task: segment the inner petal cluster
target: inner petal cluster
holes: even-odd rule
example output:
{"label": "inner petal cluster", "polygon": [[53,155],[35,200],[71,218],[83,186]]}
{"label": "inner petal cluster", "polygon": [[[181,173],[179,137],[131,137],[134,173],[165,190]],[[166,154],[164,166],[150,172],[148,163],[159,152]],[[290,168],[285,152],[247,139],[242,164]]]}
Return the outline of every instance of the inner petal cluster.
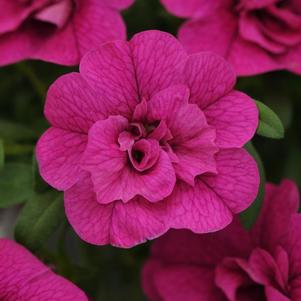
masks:
{"label": "inner petal cluster", "polygon": [[[216,268],[216,283],[223,291],[230,301],[236,296],[237,299],[246,298],[252,296],[256,300],[271,300],[276,297],[285,299],[290,296],[289,277],[289,259],[287,252],[279,245],[274,251],[275,254],[271,254],[264,249],[258,248],[253,250],[248,260],[237,258],[225,258],[221,264]],[[239,280],[231,286],[227,285],[235,278]]]}
{"label": "inner petal cluster", "polygon": [[177,180],[182,180],[193,186],[195,177],[204,173],[216,171],[215,160],[215,154],[218,150],[215,141],[215,130],[208,125],[205,116],[202,111],[197,105],[188,103],[187,86],[169,88],[158,93],[148,101],[143,100],[137,104],[131,117],[117,116],[112,115],[107,119],[96,122],[89,132],[88,144],[83,158],[82,167],[91,174],[99,202],[104,202],[104,195],[107,203],[121,199],[125,203],[137,196],[143,197],[152,202],[161,201],[172,193]]}
{"label": "inner petal cluster", "polygon": [[289,1],[279,1],[264,5],[253,2],[240,1],[236,7],[236,11],[241,15],[239,23],[240,28],[240,32],[244,39],[255,43],[272,53],[279,54],[284,53],[293,46],[298,45],[301,41],[301,15],[296,13]]}
{"label": "inner petal cluster", "polygon": [[72,14],[74,4],[72,0],[61,0],[59,1],[52,1],[38,10],[37,12],[33,14],[32,18],[35,20],[40,21],[51,24],[57,27],[58,28],[63,28],[70,18]]}

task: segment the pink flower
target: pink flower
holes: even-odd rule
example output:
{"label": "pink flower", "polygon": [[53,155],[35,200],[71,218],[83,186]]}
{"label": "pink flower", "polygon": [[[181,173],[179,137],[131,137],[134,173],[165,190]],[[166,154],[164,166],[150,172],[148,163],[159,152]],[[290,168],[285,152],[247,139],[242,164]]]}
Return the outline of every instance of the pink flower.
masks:
{"label": "pink flower", "polygon": [[187,228],[197,232],[207,232],[221,229],[231,222],[233,215],[245,209],[256,197],[259,179],[257,167],[254,161],[242,147],[254,134],[258,121],[258,112],[253,100],[244,94],[233,90],[235,76],[230,66],[221,58],[213,54],[203,53],[188,56],[178,41],[171,35],[157,31],[149,31],[138,34],[129,42],[117,41],[105,44],[97,50],[88,53],[80,63],[80,73],[72,73],[59,78],[49,90],[44,113],[52,126],[41,138],[37,146],[37,156],[42,177],[54,187],[65,192],[65,208],[68,219],[81,238],[93,244],[110,244],[123,247],[130,247],[161,235],[171,228]]}
{"label": "pink flower", "polygon": [[171,231],[154,243],[151,257],[144,266],[143,275],[143,288],[151,301],[180,301],[184,300],[195,301],[258,301],[262,300],[271,301],[301,301],[301,214],[297,214],[299,206],[299,198],[297,187],[291,182],[286,180],[278,187],[270,184],[266,185],[266,194],[262,211],[253,229],[249,232],[245,231],[237,219],[227,228],[214,234],[197,235],[187,230]]}
{"label": "pink flower", "polygon": [[86,295],[77,287],[69,281],[51,271],[51,269],[38,260],[38,259],[23,247],[13,241],[6,239],[0,239],[0,299],[3,301],[82,301],[88,301]]}
{"label": "pink flower", "polygon": [[269,71],[282,69],[286,69],[301,75],[301,5],[300,1],[292,0],[222,0],[217,1],[199,0],[160,0],[170,12],[180,17],[190,18],[180,29],[179,34],[179,39],[190,52],[195,52],[207,50],[213,51],[225,57],[234,67],[238,75],[252,75]]}
{"label": "pink flower", "polygon": [[96,48],[104,42],[117,39],[125,39],[126,35],[125,26],[121,17],[119,11],[126,8],[132,4],[134,0],[20,0],[0,0],[0,66],[14,63],[24,59],[38,59],[64,65],[77,65],[83,55],[89,50]]}

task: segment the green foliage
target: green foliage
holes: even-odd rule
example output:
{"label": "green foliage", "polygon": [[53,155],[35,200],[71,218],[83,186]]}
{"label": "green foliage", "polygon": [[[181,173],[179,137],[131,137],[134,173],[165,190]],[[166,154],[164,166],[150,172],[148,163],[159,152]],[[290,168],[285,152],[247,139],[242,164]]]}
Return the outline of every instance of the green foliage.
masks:
{"label": "green foliage", "polygon": [[31,165],[22,163],[6,163],[0,170],[0,208],[4,208],[21,203],[28,199],[33,193]]}
{"label": "green foliage", "polygon": [[257,106],[259,110],[259,119],[260,119],[257,131],[257,135],[258,134],[265,137],[276,139],[280,139],[284,137],[284,128],[282,123],[279,117],[267,106],[261,102],[260,101],[256,101]]}
{"label": "green foliage", "polygon": [[256,198],[249,208],[240,214],[241,221],[245,227],[245,228],[250,229],[253,225],[260,211],[264,196],[264,190],[266,179],[264,168],[262,161],[258,153],[255,148],[251,142],[249,142],[245,147],[246,149],[253,157],[255,159],[259,169],[260,177],[260,184],[257,196]]}
{"label": "green foliage", "polygon": [[11,122],[6,120],[0,119],[0,136],[3,140],[14,141],[22,141],[30,139],[36,139],[38,135],[35,131],[30,128],[18,123]]}
{"label": "green foliage", "polygon": [[62,194],[51,191],[43,194],[36,194],[26,203],[19,216],[17,222],[15,229],[15,236],[18,241],[33,251],[41,249],[45,244],[49,238],[61,224],[64,219],[64,215],[63,198]]}
{"label": "green foliage", "polygon": [[4,145],[2,140],[0,140],[0,171],[3,166],[4,164],[5,155],[4,150]]}

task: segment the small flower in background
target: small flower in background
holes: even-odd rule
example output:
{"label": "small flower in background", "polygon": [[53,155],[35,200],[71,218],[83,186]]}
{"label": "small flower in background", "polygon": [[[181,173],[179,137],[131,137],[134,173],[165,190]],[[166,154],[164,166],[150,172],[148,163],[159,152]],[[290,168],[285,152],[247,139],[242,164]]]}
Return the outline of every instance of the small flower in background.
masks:
{"label": "small flower in background", "polygon": [[219,230],[230,223],[234,215],[247,208],[256,197],[259,183],[259,176],[255,161],[242,147],[255,133],[258,122],[258,112],[254,101],[243,93],[233,90],[235,75],[229,64],[215,54],[203,53],[188,56],[178,41],[171,35],[157,30],[139,33],[129,42],[118,41],[105,44],[97,50],[88,53],[80,63],[80,73],[72,73],[59,78],[49,89],[45,109],[45,115],[52,126],[40,139],[37,146],[37,154],[41,175],[50,185],[65,192],[65,208],[68,219],[81,238],[90,243],[99,245],[108,244],[123,247],[130,247],[161,235],[171,228],[187,228],[199,233]]}
{"label": "small flower in background", "polygon": [[296,185],[292,182],[285,180],[278,186],[267,184],[264,203],[261,213],[253,229],[248,233],[236,219],[230,226],[219,232],[211,234],[197,235],[185,230],[171,231],[159,239],[153,244],[151,256],[144,267],[143,274],[143,288],[151,301],[180,301],[184,300],[197,301],[201,300],[212,301],[260,300],[275,301],[296,301],[301,300],[301,214],[296,213],[299,207],[299,197]]}
{"label": "small flower in background", "polygon": [[0,299],[3,301],[27,301],[31,300],[40,301],[88,301],[87,296],[77,287],[69,281],[53,272],[33,255],[22,246],[8,239],[0,239]]}
{"label": "small flower in background", "polygon": [[253,0],[223,0],[219,1],[189,0],[161,0],[168,11],[180,17],[190,18],[180,29],[179,34],[179,38],[189,52],[197,52],[207,50],[213,51],[225,57],[234,67],[238,75],[252,75],[274,70],[285,69],[301,75],[301,5],[299,1],[291,0],[284,1],[280,0],[263,0],[259,1]]}
{"label": "small flower in background", "polygon": [[119,11],[128,7],[132,4],[134,0],[116,0],[114,1],[104,0],[16,0],[12,1],[0,0],[0,65],[4,65],[11,64],[26,59],[38,59],[64,65],[77,65],[84,54],[89,50],[96,48],[104,42],[116,39],[126,39],[126,28],[120,15]]}

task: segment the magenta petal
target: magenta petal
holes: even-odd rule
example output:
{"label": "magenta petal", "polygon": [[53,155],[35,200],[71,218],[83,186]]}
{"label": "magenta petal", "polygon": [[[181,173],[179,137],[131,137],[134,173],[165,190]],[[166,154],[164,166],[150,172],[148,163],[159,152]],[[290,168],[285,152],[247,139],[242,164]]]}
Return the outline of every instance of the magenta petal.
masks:
{"label": "magenta petal", "polygon": [[168,11],[177,16],[182,17],[191,17],[197,15],[200,10],[201,12],[201,7],[205,7],[203,6],[206,5],[206,1],[200,0],[189,0],[184,2],[183,0],[161,0],[162,4],[165,6]]}
{"label": "magenta petal", "polygon": [[44,111],[47,118],[51,125],[60,128],[71,131],[87,133],[89,129],[97,120],[104,119],[106,116],[105,108],[102,103],[101,99],[78,73],[71,73],[61,77],[49,88]]}
{"label": "magenta petal", "polygon": [[248,264],[248,271],[250,276],[255,282],[260,284],[264,286],[271,286],[280,288],[284,290],[287,282],[288,282],[288,278],[284,279],[286,275],[282,274],[278,267],[277,263],[271,255],[271,254],[263,249],[256,248],[252,252],[249,259]]}
{"label": "magenta petal", "polygon": [[286,301],[299,300],[297,299],[293,299],[289,298],[284,295],[278,290],[272,287],[267,286],[266,288],[265,286],[265,293],[267,300],[268,301]]}
{"label": "magenta petal", "polygon": [[301,228],[301,215],[297,214],[292,217],[290,224],[289,222],[288,232],[287,236],[284,236],[281,243],[286,250],[288,254],[290,262],[290,274],[292,277],[295,276],[299,276],[301,273],[301,256],[300,252],[301,246],[301,238],[300,234]]}
{"label": "magenta petal", "polygon": [[104,0],[105,4],[113,8],[118,9],[125,9],[132,5],[133,4],[135,0]]}
{"label": "magenta petal", "polygon": [[71,0],[64,0],[57,3],[50,4],[49,6],[44,8],[40,11],[39,11],[34,15],[34,19],[44,22],[46,22],[54,25],[58,28],[62,28],[66,23],[71,15],[72,14],[73,4]]}
{"label": "magenta petal", "polygon": [[157,92],[172,85],[180,84],[184,65],[187,59],[187,55],[182,46],[177,39],[170,34],[154,30],[136,34],[129,43],[132,50],[133,62],[135,65],[137,82],[139,87],[139,93],[141,100],[145,97],[147,101]]}
{"label": "magenta petal", "polygon": [[82,291],[69,281],[54,273],[33,255],[23,247],[12,241],[5,239],[0,239],[0,274],[0,298],[4,301],[29,300],[44,301],[48,300],[55,301],[59,301],[63,300],[70,301],[88,301],[87,297]]}
{"label": "magenta petal", "polygon": [[[153,167],[157,162],[159,158],[161,150],[160,146],[158,141],[153,139],[141,139],[135,143],[129,152],[129,157],[134,168],[138,171],[144,172]],[[135,154],[137,154],[138,153],[143,158],[135,158]]]}
{"label": "magenta petal", "polygon": [[277,0],[260,0],[262,1],[254,0],[243,0],[239,1],[241,2],[240,6],[243,7],[248,10],[259,9],[266,7],[270,5],[275,4],[279,1]]}
{"label": "magenta petal", "polygon": [[160,296],[156,286],[154,282],[154,280],[156,276],[156,272],[160,269],[161,265],[161,264],[158,260],[150,258],[144,265],[143,268],[141,278],[142,285],[144,292],[150,301],[162,301],[162,299]]}
{"label": "magenta petal", "polygon": [[[237,38],[233,43],[231,49],[227,58],[229,62],[233,65],[237,74],[241,76],[247,76],[254,75],[262,73],[269,71],[277,70],[285,68],[285,64],[275,58],[277,57],[272,56],[267,52],[260,47],[253,43],[245,40],[241,38]],[[293,60],[298,63],[298,60]],[[252,60],[249,58],[252,57]]]}
{"label": "magenta petal", "polygon": [[252,230],[252,234],[254,241],[255,241],[264,248],[272,252],[275,250],[275,246],[281,242],[283,237],[288,237],[288,232],[293,231],[290,224],[292,218],[299,208],[299,195],[297,186],[292,181],[284,180],[279,187],[267,183],[263,206],[259,216]]}
{"label": "magenta petal", "polygon": [[35,50],[30,56],[35,58],[67,65],[73,65],[78,64],[83,55],[101,45],[101,43],[117,39],[125,39],[125,27],[119,13],[103,6],[104,5],[99,5],[99,0],[84,0],[79,6],[73,17],[63,29],[55,32],[56,33],[47,38],[40,39],[39,43],[36,43]]}
{"label": "magenta petal", "polygon": [[119,134],[127,128],[128,124],[127,120],[120,116],[113,116],[105,120],[96,122],[89,132],[89,140],[82,163],[82,167],[91,173],[95,190],[99,202],[105,204],[116,200],[120,200],[127,202],[137,195],[143,196],[148,200],[152,202],[158,201],[169,195],[172,191],[176,181],[174,169],[167,154],[161,150],[157,163],[150,169],[142,173],[136,171],[133,167],[128,164],[128,157],[127,152],[121,151],[118,142]]}
{"label": "magenta petal", "polygon": [[75,232],[85,241],[93,244],[100,245],[111,244],[111,226],[112,216],[115,204],[114,202],[107,205],[102,205],[97,201],[89,175],[85,174],[85,176],[76,184],[71,188],[65,191],[64,198],[65,209],[66,215]]}
{"label": "magenta petal", "polygon": [[[104,5],[98,0],[80,0],[79,8],[72,21],[73,28],[77,41],[79,50],[81,57],[89,51],[101,46],[104,43],[116,40],[126,40],[126,27],[120,14],[120,12]],[[123,0],[129,4],[129,0]],[[111,0],[112,4],[115,2]],[[124,7],[120,7],[121,10]]]}
{"label": "magenta petal", "polygon": [[241,14],[240,21],[239,19],[239,24],[240,36],[244,39],[253,43],[261,47],[266,50],[272,54],[280,54],[286,51],[286,45],[277,42],[272,39],[263,32],[261,21],[255,14],[251,13],[247,13],[245,14]]}
{"label": "magenta petal", "polygon": [[[196,18],[191,19],[183,24],[180,28],[178,34],[179,39],[189,53],[195,53],[203,51],[211,51],[226,58],[233,41],[236,37],[238,28],[238,21],[235,15],[229,10],[222,9],[217,13],[211,12],[205,17],[200,19]],[[212,3],[216,4],[216,1],[206,1],[209,5]],[[215,38],[212,38],[213,34]]]}
{"label": "magenta petal", "polygon": [[[238,256],[245,258],[249,256],[250,251],[253,247],[249,234],[240,223],[239,219],[237,216],[229,226],[222,230],[217,232],[199,235],[187,230],[171,230],[166,234],[155,241],[152,246],[151,253],[153,257],[158,258],[163,262],[167,262],[171,264],[178,264],[185,263],[193,265],[204,266],[215,265],[221,262],[225,257]],[[240,237],[239,241],[236,237]]]}
{"label": "magenta petal", "polygon": [[36,154],[39,166],[41,176],[52,186],[59,190],[64,190],[69,188],[77,182],[81,174],[80,161],[87,142],[87,136],[78,133],[65,131],[65,130],[54,128],[50,128],[42,135],[38,142],[36,150]]}
{"label": "magenta petal", "polygon": [[287,66],[288,70],[297,74],[301,74],[301,63],[299,59],[301,54],[301,44],[292,49],[288,52],[287,56],[283,57],[281,61],[280,60],[281,64]]}
{"label": "magenta petal", "polygon": [[23,21],[25,21],[28,16],[37,9],[41,8],[45,4],[47,0],[36,0],[29,3],[25,5],[20,2],[22,1],[14,1],[0,0],[0,8],[1,6],[0,15],[0,34],[1,34],[15,30],[21,25]]}
{"label": "magenta petal", "polygon": [[[187,139],[178,144],[174,152],[176,156],[177,160],[174,164],[174,166],[178,179],[182,180],[191,185],[194,186],[196,176],[209,172],[215,173],[217,172],[216,165],[215,155],[218,150],[215,143],[216,133],[214,128],[207,127],[207,128],[190,133],[196,136],[186,137]],[[194,125],[191,121],[189,125]]]}
{"label": "magenta petal", "polygon": [[216,231],[221,229],[228,225],[232,220],[232,213],[225,204],[223,199],[222,199],[208,186],[200,180],[196,180],[194,187],[191,186],[183,182],[178,182],[172,194],[166,199],[169,209],[169,222],[171,228],[181,229],[186,228],[198,233],[206,233]]}
{"label": "magenta petal", "polygon": [[202,110],[232,90],[236,80],[235,74],[230,64],[226,62],[223,58],[211,53],[198,53],[190,56],[186,64],[184,72],[184,80],[190,89],[190,102],[198,104]]}
{"label": "magenta petal", "polygon": [[233,91],[221,98],[216,102],[206,108],[205,113],[208,123],[216,129],[216,142],[218,146],[222,148],[241,147],[251,139],[255,133],[258,125],[258,110],[254,100],[253,100],[245,94],[237,91]]}
{"label": "magenta petal", "polygon": [[214,271],[210,268],[186,265],[178,265],[180,266],[163,267],[154,273],[153,278],[154,284],[162,298],[157,301],[181,301],[185,300],[194,301],[224,301],[224,295],[214,286]]}
{"label": "magenta petal", "polygon": [[[227,300],[232,301],[240,300],[237,295],[239,288],[253,284],[247,273],[244,270],[244,268],[247,264],[245,260],[238,258],[230,258],[226,257],[216,268],[215,282],[217,287],[221,289],[227,297]],[[255,300],[250,297],[251,298],[241,299],[245,301],[250,300]]]}
{"label": "magenta petal", "polygon": [[298,276],[292,280],[291,285],[291,294],[292,300],[300,300],[301,296],[301,276]]}
{"label": "magenta petal", "polygon": [[152,120],[165,120],[167,127],[170,131],[172,137],[167,142],[171,147],[171,154],[175,154],[177,159],[174,165],[178,179],[183,180],[189,184],[194,185],[194,178],[198,175],[207,172],[216,172],[216,165],[214,156],[218,149],[215,144],[216,133],[214,129],[208,126],[204,114],[197,105],[192,104],[188,104],[189,94],[188,87],[179,85],[180,86],[173,86],[158,93],[149,101],[149,107],[148,118]]}
{"label": "magenta petal", "polygon": [[[0,38],[0,51],[2,55],[0,62],[1,65],[12,63],[27,58],[39,59],[65,65],[76,65],[87,51],[99,47],[102,43],[118,39],[122,40],[126,38],[125,26],[121,17],[119,11],[101,3],[97,0],[78,0],[76,4],[76,9],[71,13],[70,3],[66,0],[58,4],[49,5],[49,1],[33,1],[32,7],[22,7],[22,11],[13,6],[16,16],[8,21],[3,21],[2,29],[0,20],[0,32],[10,29],[9,33],[2,34]],[[37,25],[32,22],[21,24],[31,13],[31,18],[41,21],[42,25]],[[50,28],[47,23],[53,24],[58,28]],[[8,16],[12,9],[6,5]],[[123,4],[132,4],[127,1]],[[45,3],[49,6],[44,7]]]}
{"label": "magenta petal", "polygon": [[119,201],[114,202],[107,205],[100,205],[96,198],[91,181],[87,175],[84,179],[65,192],[65,206],[67,217],[77,233],[84,241],[98,245],[110,244],[120,247],[128,248],[141,243],[149,239],[153,239],[167,231],[167,227],[165,222],[166,212],[166,204],[163,202],[152,204],[142,199],[131,200],[129,203],[125,204]]}
{"label": "magenta petal", "polygon": [[131,118],[134,110],[139,101],[138,87],[137,87],[135,75],[135,69],[129,44],[127,42],[119,41],[115,41],[106,44],[94,51],[89,52],[82,60],[80,66],[80,73],[87,81],[90,86],[94,88],[100,96],[104,106],[110,115],[117,115],[119,114]]}
{"label": "magenta petal", "polygon": [[231,5],[232,0],[209,1],[203,0],[185,0],[187,1],[179,0],[161,0],[162,3],[166,8],[171,13],[180,17],[196,17],[214,13],[217,9],[227,7]]}
{"label": "magenta petal", "polygon": [[226,206],[234,213],[238,213],[249,207],[256,197],[258,192],[260,178],[257,165],[254,159],[243,149],[230,149],[226,150],[223,150],[218,153],[216,157],[217,165],[217,174],[213,175],[203,176],[202,179],[223,201]]}

